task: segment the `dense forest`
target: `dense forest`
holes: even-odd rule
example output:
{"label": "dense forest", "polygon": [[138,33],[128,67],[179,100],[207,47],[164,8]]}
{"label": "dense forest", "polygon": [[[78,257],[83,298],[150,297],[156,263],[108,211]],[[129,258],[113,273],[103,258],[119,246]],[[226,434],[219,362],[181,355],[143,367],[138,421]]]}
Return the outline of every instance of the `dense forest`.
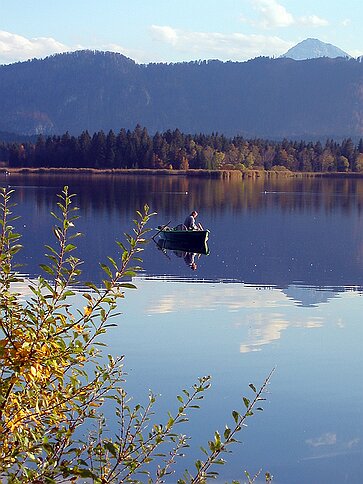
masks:
{"label": "dense forest", "polygon": [[178,129],[186,133],[222,133],[228,136],[242,136],[249,138],[324,140],[330,137],[340,141],[351,136],[356,143],[363,135],[363,59],[323,58],[298,61],[286,58],[273,59],[262,57],[244,62],[199,61],[170,64],[138,64],[120,54],[108,52],[79,51],[8,65],[0,66],[0,130],[30,135],[39,134],[52,135],[67,132],[78,137],[85,129],[91,133],[102,130],[106,133],[111,129],[116,132],[121,126],[132,130],[138,124],[146,127],[150,133]]}
{"label": "dense forest", "polygon": [[344,172],[363,172],[363,139],[356,145],[350,137],[339,143],[328,138],[325,143],[286,140],[280,141],[271,141],[260,139],[246,139],[242,137],[227,137],[221,134],[184,134],[178,129],[150,135],[147,129],[137,125],[134,130],[121,129],[117,134],[110,130],[107,134],[102,131],[95,132],[92,136],[86,130],[78,136],[72,136],[67,132],[59,137],[55,135],[46,137],[40,135],[35,142],[0,142],[0,161],[10,167],[55,167],[72,168],[125,169],[145,168],[150,169],[205,169],[209,170],[228,169],[232,170],[261,169],[287,169],[292,171],[321,172],[337,171]]}

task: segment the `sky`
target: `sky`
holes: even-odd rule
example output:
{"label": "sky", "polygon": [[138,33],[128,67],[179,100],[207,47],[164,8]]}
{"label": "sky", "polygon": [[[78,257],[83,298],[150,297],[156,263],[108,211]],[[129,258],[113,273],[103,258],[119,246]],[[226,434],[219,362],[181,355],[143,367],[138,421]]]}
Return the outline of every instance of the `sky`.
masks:
{"label": "sky", "polygon": [[243,61],[260,56],[279,56],[305,38],[315,38],[335,45],[353,57],[363,55],[363,37],[361,33],[361,22],[363,7],[362,0],[139,0],[47,0],[0,0],[0,65],[35,58],[42,58],[57,53],[87,49],[119,52],[139,63],[162,62],[176,62],[211,59]]}

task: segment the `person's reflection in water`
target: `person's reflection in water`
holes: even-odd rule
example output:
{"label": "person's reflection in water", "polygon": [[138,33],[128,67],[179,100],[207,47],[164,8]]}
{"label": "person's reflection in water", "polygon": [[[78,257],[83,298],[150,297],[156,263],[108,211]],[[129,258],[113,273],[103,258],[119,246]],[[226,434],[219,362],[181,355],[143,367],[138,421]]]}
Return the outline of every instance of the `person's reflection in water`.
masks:
{"label": "person's reflection in water", "polygon": [[197,265],[195,261],[196,253],[186,252],[184,256],[184,260],[187,265],[193,270],[195,271],[197,269]]}

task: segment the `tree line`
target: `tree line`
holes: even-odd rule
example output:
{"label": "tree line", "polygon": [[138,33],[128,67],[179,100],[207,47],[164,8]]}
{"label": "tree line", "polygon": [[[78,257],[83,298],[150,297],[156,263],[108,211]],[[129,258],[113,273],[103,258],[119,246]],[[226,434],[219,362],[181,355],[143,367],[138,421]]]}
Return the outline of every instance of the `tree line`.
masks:
{"label": "tree line", "polygon": [[292,171],[313,172],[359,172],[363,171],[363,139],[356,144],[350,137],[340,142],[329,139],[324,143],[320,141],[313,142],[288,140],[276,141],[261,139],[246,139],[242,136],[228,137],[222,134],[185,134],[177,129],[150,135],[145,127],[137,125],[134,130],[121,129],[117,135],[112,129],[107,134],[101,130],[92,135],[86,130],[78,136],[74,136],[67,132],[62,135],[45,136],[41,135],[35,141],[17,142],[0,142],[0,161],[11,167],[46,167],[114,169],[167,169],[174,170],[203,169],[208,170],[231,169],[243,170],[250,169],[287,169]]}

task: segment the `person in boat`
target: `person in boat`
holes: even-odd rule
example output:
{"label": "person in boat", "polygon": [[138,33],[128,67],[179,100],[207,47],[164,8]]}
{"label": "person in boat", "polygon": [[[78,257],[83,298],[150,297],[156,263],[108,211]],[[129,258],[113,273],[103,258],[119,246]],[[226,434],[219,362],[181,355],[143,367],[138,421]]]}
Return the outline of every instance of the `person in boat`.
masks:
{"label": "person in boat", "polygon": [[196,224],[196,217],[198,216],[198,212],[194,210],[193,210],[190,215],[188,215],[184,222],[185,227],[186,225],[187,230],[203,230],[203,228],[201,224],[200,223]]}

